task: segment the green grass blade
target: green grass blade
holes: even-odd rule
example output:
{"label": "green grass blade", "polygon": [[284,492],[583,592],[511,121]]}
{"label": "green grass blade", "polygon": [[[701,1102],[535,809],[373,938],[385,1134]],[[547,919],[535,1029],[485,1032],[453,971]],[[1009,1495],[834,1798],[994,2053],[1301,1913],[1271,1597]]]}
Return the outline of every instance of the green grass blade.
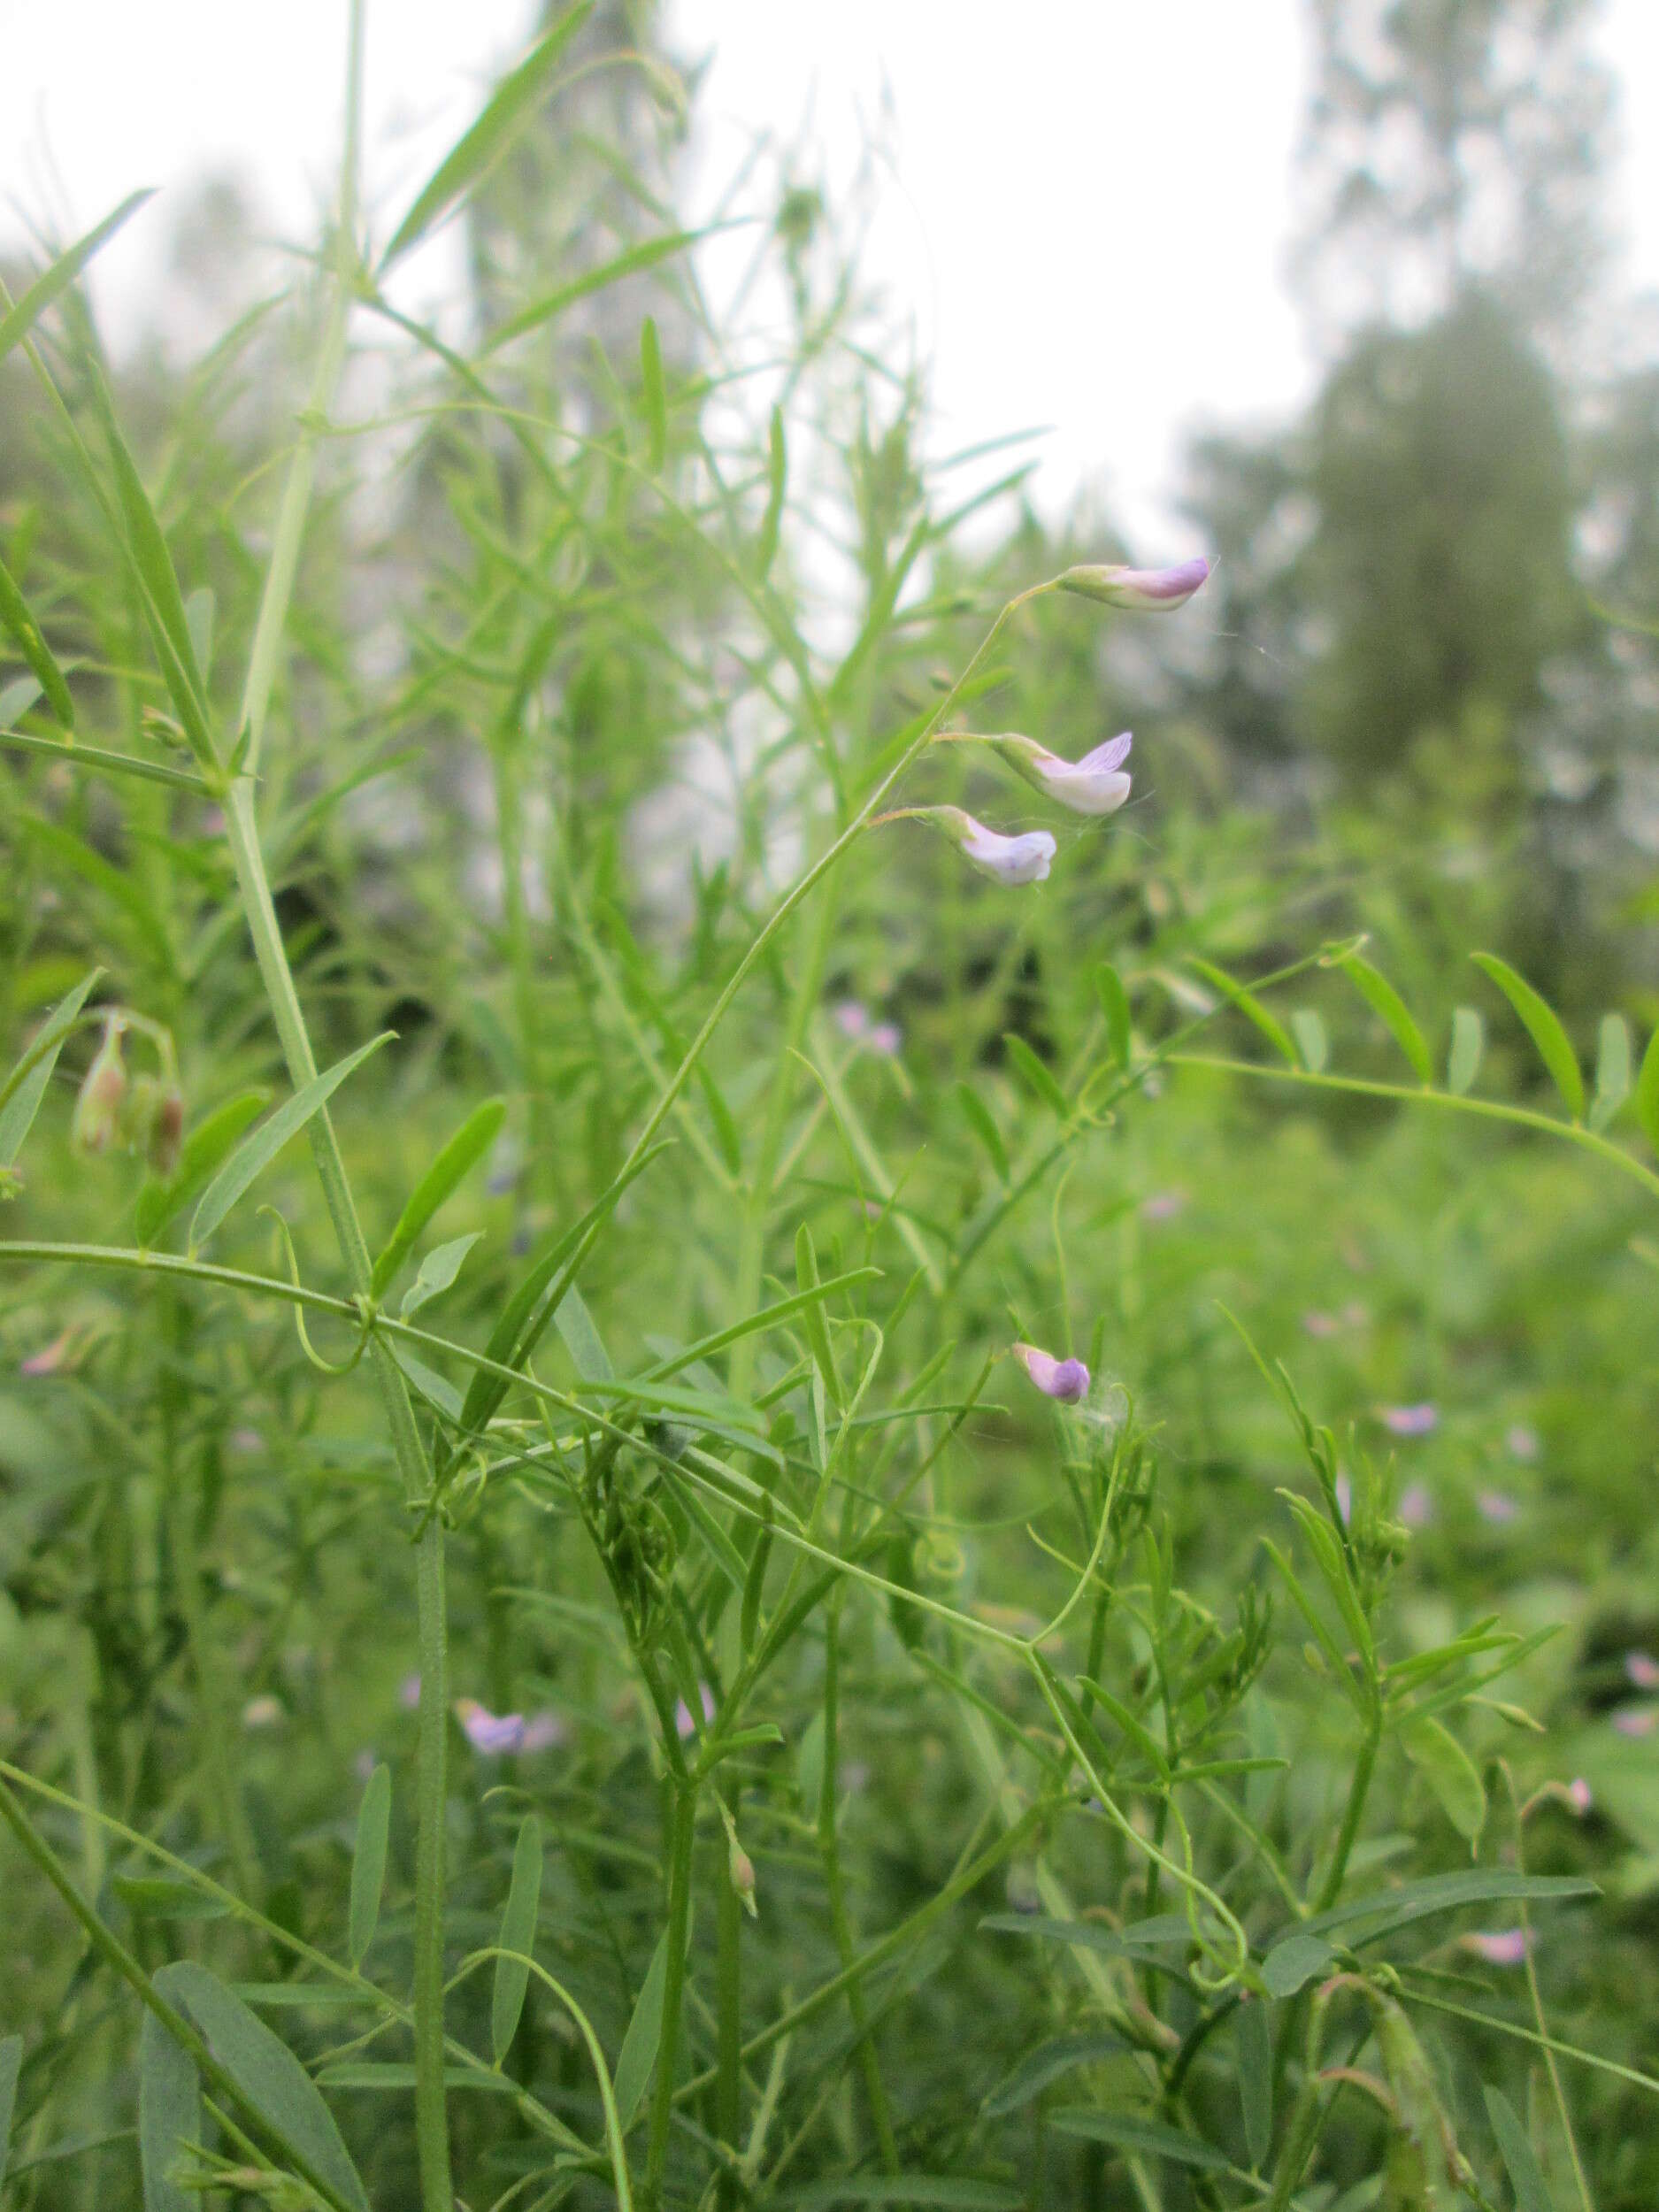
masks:
{"label": "green grass blade", "polygon": [[1516,2212],[1556,2212],[1540,2163],[1513,2108],[1499,2090],[1483,2084],[1483,2096],[1497,2144],[1515,2193]]}
{"label": "green grass blade", "polygon": [[0,1087],[0,1171],[13,1167],[53,1075],[63,1043],[104,970],[95,967],[61,1000]]}
{"label": "green grass blade", "polygon": [[628,275],[640,273],[672,257],[683,252],[724,225],[710,225],[697,230],[671,233],[634,246],[605,263],[532,302],[491,333],[482,351],[488,356],[522,335],[553,320],[572,304]]}
{"label": "green grass blade", "polygon": [[73,281],[98,250],[153,194],[153,187],[131,194],[103,221],[62,254],[0,319],[0,360],[26,336],[40,316]]}
{"label": "green grass blade", "polygon": [[388,1852],[392,1798],[390,1768],[380,1763],[372,1770],[359,1809],[350,1878],[348,1921],[348,1955],[354,1970],[358,1969],[372,1943],[379,1921]]}
{"label": "green grass blade", "polygon": [[551,72],[568,44],[592,12],[592,0],[579,0],[535,45],[523,62],[504,78],[475,120],[449,150],[420,190],[380,259],[380,275],[412,248],[488,173],[531,120],[550,88]]}
{"label": "green grass blade", "polygon": [[67,730],[74,727],[74,707],[65,678],[19,589],[4,563],[0,561],[0,625],[11,635],[48,701],[57,719]]}
{"label": "green grass blade", "polygon": [[498,2067],[503,2060],[518,2026],[528,1984],[529,1959],[534,1955],[543,1864],[540,1819],[533,1813],[523,1821],[517,1839],[508,1897],[503,1910],[493,1986],[491,2020],[493,2053]]}

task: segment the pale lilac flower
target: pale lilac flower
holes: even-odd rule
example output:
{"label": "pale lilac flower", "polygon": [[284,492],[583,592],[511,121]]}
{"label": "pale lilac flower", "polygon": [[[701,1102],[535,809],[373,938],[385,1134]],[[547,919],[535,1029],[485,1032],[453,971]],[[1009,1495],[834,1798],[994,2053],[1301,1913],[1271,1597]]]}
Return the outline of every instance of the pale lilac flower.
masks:
{"label": "pale lilac flower", "polygon": [[1183,1211],[1187,1202],[1186,1193],[1178,1188],[1150,1194],[1142,1201],[1140,1209],[1141,1217],[1148,1223],[1160,1223],[1175,1218]]}
{"label": "pale lilac flower", "polygon": [[1379,1409],[1379,1417],[1392,1434],[1403,1437],[1415,1437],[1430,1433],[1438,1425],[1439,1415],[1436,1407],[1428,1402],[1412,1405],[1386,1407]]}
{"label": "pale lilac flower", "polygon": [[902,1048],[902,1033],[898,1025],[891,1021],[883,1021],[874,1025],[870,1033],[869,1041],[872,1048],[888,1056],[895,1056]]}
{"label": "pale lilac flower", "polygon": [[244,1728],[251,1731],[271,1727],[280,1723],[284,1716],[280,1700],[269,1694],[255,1697],[245,1705],[242,1717]]}
{"label": "pale lilac flower", "polygon": [[1652,1708],[1623,1707],[1611,1716],[1611,1724],[1617,1732],[1630,1740],[1640,1740],[1649,1735],[1659,1722],[1659,1709]]}
{"label": "pale lilac flower", "polygon": [[869,1030],[870,1019],[866,1008],[858,1001],[849,999],[839,1003],[835,1010],[835,1021],[845,1037],[855,1040],[864,1037]]}
{"label": "pale lilac flower", "polygon": [[1310,1310],[1302,1316],[1302,1325],[1308,1335],[1317,1340],[1327,1340],[1335,1336],[1339,1331],[1340,1325],[1336,1317],[1325,1311]]}
{"label": "pale lilac flower", "polygon": [[73,1325],[66,1328],[49,1345],[24,1358],[19,1364],[19,1372],[26,1377],[39,1378],[70,1371],[77,1364],[83,1333]]}
{"label": "pale lilac flower", "polygon": [[485,1756],[497,1756],[523,1749],[526,1724],[522,1714],[494,1715],[473,1698],[456,1699],[453,1709],[472,1747]]}
{"label": "pale lilac flower", "polygon": [[1021,885],[1046,879],[1057,849],[1054,837],[1047,831],[1025,832],[1009,836],[989,829],[963,810],[949,804],[899,810],[877,818],[871,824],[908,818],[927,820],[951,840],[972,864],[997,880],[1011,885]]}
{"label": "pale lilac flower", "polygon": [[1533,1940],[1529,1931],[1518,1927],[1498,1932],[1467,1933],[1459,1939],[1462,1945],[1489,1964],[1496,1966],[1518,1966],[1524,1964]]}
{"label": "pale lilac flower", "polygon": [[[688,1740],[695,1732],[697,1724],[686,1701],[682,1699],[677,1701],[675,1711],[676,1732],[682,1740]],[[715,1718],[716,1706],[710,1686],[705,1681],[698,1685],[703,1723],[706,1726]]]}
{"label": "pale lilac flower", "polygon": [[525,1723],[521,1747],[526,1754],[563,1747],[569,1740],[569,1728],[563,1717],[554,1711],[545,1710],[529,1717]]}
{"label": "pale lilac flower", "polygon": [[1071,811],[1092,817],[1103,817],[1118,810],[1129,796],[1133,779],[1122,767],[1132,748],[1132,733],[1125,732],[1102,742],[1076,762],[1065,758],[1030,737],[1015,733],[980,735],[964,733],[946,733],[940,741],[971,741],[982,743],[1001,751],[1023,779]]}
{"label": "pale lilac flower", "polygon": [[1057,580],[1060,588],[1121,609],[1143,612],[1170,612],[1185,603],[1205,582],[1210,573],[1210,563],[1202,557],[1195,557],[1173,566],[1156,570],[1141,570],[1114,565],[1086,565],[1069,569]]}
{"label": "pale lilac flower", "polygon": [[1340,1471],[1335,1478],[1334,1489],[1337,1505],[1343,1525],[1348,1526],[1351,1521],[1352,1502],[1352,1487],[1350,1479],[1346,1471]]}
{"label": "pale lilac flower", "polygon": [[1540,1448],[1540,1440],[1535,1429],[1526,1423],[1517,1422],[1509,1426],[1506,1432],[1506,1448],[1514,1457],[1529,1462],[1537,1459]]}
{"label": "pale lilac flower", "polygon": [[1485,1488],[1479,1493],[1476,1502],[1478,1510],[1483,1519],[1494,1525],[1508,1525],[1517,1517],[1519,1509],[1516,1501],[1509,1493],[1494,1488]]}
{"label": "pale lilac flower", "polygon": [[1021,1363],[1033,1385],[1045,1395],[1062,1403],[1075,1404],[1086,1397],[1089,1387],[1089,1371],[1083,1362],[1071,1357],[1057,1360],[1041,1348],[1018,1342],[1012,1348],[1014,1357]]}
{"label": "pale lilac flower", "polygon": [[1565,1798],[1574,1812],[1580,1817],[1587,1816],[1593,1807],[1593,1796],[1588,1783],[1583,1777],[1577,1777],[1566,1786]]}
{"label": "pale lilac flower", "polygon": [[1643,1691],[1659,1690],[1659,1663],[1647,1651],[1631,1649],[1624,1656],[1624,1665],[1626,1677],[1634,1687]]}
{"label": "pale lilac flower", "polygon": [[1432,1519],[1433,1511],[1432,1500],[1425,1486],[1415,1481],[1402,1492],[1399,1502],[1400,1518],[1408,1528],[1422,1528]]}
{"label": "pale lilac flower", "polygon": [[404,1677],[400,1684],[399,1701],[404,1710],[413,1710],[419,1708],[421,1687],[421,1679],[419,1672],[411,1672]]}

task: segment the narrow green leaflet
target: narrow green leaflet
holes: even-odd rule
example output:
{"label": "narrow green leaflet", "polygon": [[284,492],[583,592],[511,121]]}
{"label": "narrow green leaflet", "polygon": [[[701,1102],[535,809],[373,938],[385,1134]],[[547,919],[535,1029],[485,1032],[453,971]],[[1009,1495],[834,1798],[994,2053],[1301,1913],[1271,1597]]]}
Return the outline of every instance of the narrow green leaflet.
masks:
{"label": "narrow green leaflet", "polygon": [[[414,2089],[417,2071],[411,2062],[342,2062],[320,2068],[318,2079],[327,2087],[372,2093],[392,2093],[407,2098]],[[470,2091],[511,2096],[521,2094],[521,2085],[510,2078],[479,2068],[454,2065],[442,2070],[445,2092]]]}
{"label": "narrow green leaflet", "polygon": [[142,2013],[140,2030],[138,2118],[139,2149],[144,2212],[198,2212],[203,2200],[200,2193],[185,2189],[172,2177],[190,2147],[200,2143],[202,2132],[201,2093],[196,2064],[148,2008]]}
{"label": "narrow green leaflet", "polygon": [[666,1975],[668,1936],[665,1930],[656,1949],[631,2016],[617,2061],[614,2076],[614,2091],[621,2129],[626,2134],[637,2116],[655,2065],[661,2038],[663,2004]]}
{"label": "narrow green leaflet", "polygon": [[1632,1080],[1632,1058],[1630,1028],[1623,1017],[1614,1011],[1603,1016],[1599,1031],[1595,1083],[1587,1125],[1598,1133],[1611,1124],[1630,1095]]}
{"label": "narrow green leaflet", "polygon": [[1402,1742],[1407,1755],[1423,1775],[1454,1826],[1473,1849],[1485,1826],[1487,1800],[1480,1775],[1463,1748],[1440,1721],[1431,1718],[1417,1722],[1402,1732]]}
{"label": "narrow green leaflet", "polygon": [[13,1167],[54,1072],[64,1041],[103,971],[95,967],[65,996],[27,1046],[0,1091],[0,1170]]}
{"label": "narrow green leaflet", "polygon": [[121,433],[107,388],[95,367],[89,370],[91,392],[108,443],[126,529],[127,550],[142,594],[145,616],[169,691],[193,751],[205,766],[217,758],[208,723],[204,688],[196,662],[179,582],[163,531]]}
{"label": "narrow green leaflet", "polygon": [[1352,1940],[1352,1948],[1368,1947],[1425,1918],[1473,1905],[1524,1901],[1535,1904],[1566,1901],[1597,1894],[1596,1884],[1582,1878],[1535,1876],[1496,1868],[1467,1870],[1344,1901],[1288,1931],[1266,1951],[1262,1976],[1273,1995],[1290,1995],[1324,1970],[1332,1950],[1319,1939],[1326,1934],[1366,1919],[1375,1924]]}
{"label": "narrow green leaflet", "polygon": [[1655,1030],[1645,1051],[1637,1083],[1635,1108],[1639,1123],[1651,1147],[1659,1153],[1659,1030]]}
{"label": "narrow green leaflet", "polygon": [[1121,2054],[1129,2047],[1122,2038],[1109,2032],[1066,2036],[1038,2046],[1023,2060],[1000,2088],[987,2098],[983,2110],[988,2118],[1002,2117],[1024,2108],[1057,2080],[1083,2065]]}
{"label": "narrow green leaflet", "polygon": [[1556,1013],[1527,981],[1495,955],[1478,953],[1470,956],[1476,965],[1502,990],[1527,1030],[1574,1121],[1583,1120],[1586,1102],[1584,1082],[1572,1046]]}
{"label": "narrow green leaflet", "polygon": [[1136,1957],[1166,1948],[1183,1948],[1192,1941],[1192,1930],[1184,1914],[1159,1915],[1118,1932],[1091,1922],[1061,1920],[1041,1916],[1013,1913],[988,1916],[979,1923],[980,1929],[1027,1936],[1041,1940],[1058,1941],[1113,1957]]}
{"label": "narrow green leaflet", "polygon": [[1108,1039],[1112,1056],[1118,1067],[1126,1071],[1132,1063],[1133,1036],[1131,1009],[1125,987],[1117,968],[1103,962],[1095,971],[1096,989],[1107,1028]]}
{"label": "narrow green leaflet", "polygon": [[765,582],[778,550],[787,480],[787,451],[785,425],[780,409],[772,407],[769,430],[768,465],[768,496],[757,545],[756,564],[757,581]]}
{"label": "narrow green leaflet", "polygon": [[649,434],[647,465],[653,475],[659,472],[664,465],[667,447],[667,411],[666,395],[659,338],[655,320],[648,315],[641,324],[640,349],[642,396]]}
{"label": "narrow green leaflet", "polygon": [[431,1301],[451,1286],[471,1250],[481,1239],[483,1232],[472,1232],[432,1248],[424,1256],[415,1279],[402,1300],[399,1310],[401,1317],[407,1320]]}
{"label": "narrow green leaflet", "polygon": [[242,1092],[208,1114],[184,1140],[175,1172],[165,1181],[151,1178],[142,1187],[134,1210],[136,1242],[148,1248],[204,1187],[207,1180],[246,1129],[271,1101],[269,1090],[256,1088]]}
{"label": "narrow green leaflet", "polygon": [[354,2212],[369,2212],[368,2199],[331,2113],[311,2079],[290,2051],[226,1985],[198,1962],[179,1962],[163,1968],[155,1977],[156,1990],[190,2016],[217,2062],[234,2081],[241,2095],[287,2147],[296,2152]]}
{"label": "narrow green leaflet", "polygon": [[1333,1947],[1317,1934],[1304,1930],[1280,1939],[1264,1957],[1262,1971],[1263,1983],[1271,1997],[1284,1998],[1294,1995],[1309,1982],[1322,1975],[1333,1958]]}
{"label": "narrow green leaflet", "polygon": [[497,2067],[503,2062],[519,2023],[528,1983],[528,1959],[534,1955],[543,1864],[543,1853],[539,1818],[533,1813],[522,1822],[516,1844],[508,1897],[504,1907],[498,1941],[503,1954],[495,1958],[491,2019],[493,2052]]}
{"label": "narrow green leaflet", "polygon": [[506,1114],[505,1102],[497,1096],[480,1102],[445,1143],[411,1194],[387,1244],[373,1264],[370,1290],[376,1298],[381,1296],[425,1227],[473,1166],[496,1141]]}
{"label": "narrow green leaflet", "polygon": [[1328,1058],[1328,1038],[1323,1020],[1315,1009],[1296,1009],[1290,1017],[1291,1028],[1302,1064],[1312,1073],[1323,1071]]}
{"label": "narrow green leaflet", "polygon": [[1454,1010],[1447,1079],[1447,1087],[1454,1095],[1466,1095],[1471,1089],[1478,1073],[1484,1048],[1484,1025],[1478,1010],[1460,1006]]}
{"label": "narrow green leaflet", "polygon": [[1302,1064],[1295,1047],[1285,1028],[1252,992],[1232,979],[1224,971],[1206,960],[1190,956],[1187,963],[1248,1018],[1291,1068],[1299,1068]]}
{"label": "narrow green leaflet", "polygon": [[132,193],[107,217],[58,258],[0,318],[0,360],[25,337],[43,311],[73,280],[99,250],[153,194],[153,188]]}
{"label": "narrow green leaflet", "polygon": [[22,2037],[14,2034],[0,2040],[0,2181],[4,2178],[9,2157],[10,2136],[23,2048]]}
{"label": "narrow green leaflet", "polygon": [[[4,563],[0,561],[0,626],[10,634],[50,705],[54,716],[65,729],[73,730],[74,705],[63,674],[21,593]],[[0,724],[9,723],[14,715],[0,716]]]}
{"label": "narrow green leaflet", "polygon": [[392,1798],[390,1769],[382,1763],[373,1769],[360,1805],[350,1877],[348,1920],[348,1956],[354,1970],[358,1969],[372,1943],[379,1920],[387,1860]]}
{"label": "narrow green leaflet", "polygon": [[1069,1118],[1071,1109],[1064,1092],[1046,1065],[1025,1041],[1013,1033],[1005,1033],[1002,1041],[1010,1062],[1037,1101],[1045,1106],[1063,1121]]}
{"label": "narrow green leaflet", "polygon": [[215,628],[216,596],[211,587],[201,587],[192,591],[183,603],[186,625],[205,692],[211,676]]}
{"label": "narrow green leaflet", "polygon": [[1351,954],[1338,964],[1389,1030],[1422,1083],[1432,1084],[1432,1063],[1427,1044],[1418,1025],[1393,986],[1380,972],[1357,954]]}
{"label": "narrow green leaflet", "polygon": [[535,45],[519,66],[506,76],[471,127],[464,133],[420,190],[380,261],[381,274],[415,245],[494,166],[532,119],[550,88],[551,72],[568,44],[591,12],[592,0],[579,0]]}
{"label": "narrow green leaflet", "polygon": [[1010,1179],[1010,1164],[1002,1139],[988,1110],[970,1084],[964,1080],[956,1084],[956,1095],[964,1118],[986,1150],[998,1179],[1006,1186]]}
{"label": "narrow green leaflet", "polygon": [[483,350],[488,354],[496,351],[521,335],[552,320],[574,303],[626,277],[644,271],[699,242],[714,229],[728,227],[716,224],[696,231],[674,232],[639,244],[526,306],[491,334]]}
{"label": "narrow green leaflet", "polygon": [[1227,2171],[1232,2164],[1224,2154],[1200,2139],[1156,2120],[1079,2108],[1064,2108],[1050,2116],[1050,2124],[1057,2131],[1130,2153],[1159,2156],[1198,2170]]}
{"label": "narrow green leaflet", "polygon": [[334,1091],[370,1056],[395,1034],[386,1031],[306,1084],[272,1115],[231,1155],[211,1181],[199,1203],[191,1224],[189,1241],[193,1250],[199,1249],[284,1145],[319,1110]]}
{"label": "narrow green leaflet", "polygon": [[1249,1996],[1238,2007],[1235,2044],[1241,2110],[1247,2147],[1252,2169],[1259,2171],[1270,2150],[1272,2135],[1274,2095],[1272,2033],[1267,2003]]}
{"label": "narrow green leaflet", "polygon": [[0,731],[12,732],[19,718],[29,710],[42,695],[42,686],[33,675],[25,675],[15,679],[0,689]]}
{"label": "narrow green leaflet", "polygon": [[609,1382],[614,1379],[614,1367],[591,1315],[574,1284],[567,1289],[554,1315],[554,1322],[583,1382]]}
{"label": "narrow green leaflet", "polygon": [[1516,2212],[1556,2212],[1541,2165],[1512,2106],[1499,2090],[1483,2084],[1483,2096],[1497,2144],[1515,2193]]}

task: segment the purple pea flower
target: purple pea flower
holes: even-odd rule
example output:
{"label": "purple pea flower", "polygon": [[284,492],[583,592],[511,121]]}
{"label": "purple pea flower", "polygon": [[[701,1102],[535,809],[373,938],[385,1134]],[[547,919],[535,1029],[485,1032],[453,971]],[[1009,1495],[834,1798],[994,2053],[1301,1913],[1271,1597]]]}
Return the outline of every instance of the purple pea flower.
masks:
{"label": "purple pea flower", "polygon": [[1583,1777],[1577,1777],[1567,1786],[1565,1793],[1566,1799],[1572,1810],[1581,1818],[1588,1815],[1593,1806],[1593,1795],[1587,1781]]}
{"label": "purple pea flower", "polygon": [[1517,1519],[1519,1510],[1517,1503],[1509,1493],[1494,1488],[1486,1488],[1479,1492],[1476,1501],[1478,1511],[1483,1519],[1493,1525],[1506,1525]]}
{"label": "purple pea flower", "polygon": [[1426,1402],[1412,1405],[1386,1407],[1379,1409],[1379,1418],[1391,1433],[1402,1437],[1417,1437],[1432,1432],[1439,1424],[1439,1412],[1434,1405]]}
{"label": "purple pea flower", "polygon": [[882,1021],[873,1025],[869,1035],[869,1041],[872,1049],[887,1056],[895,1056],[901,1048],[902,1041],[902,1033],[898,1025],[891,1021]]}
{"label": "purple pea flower", "polygon": [[457,1699],[453,1709],[473,1749],[487,1756],[498,1756],[523,1749],[526,1724],[522,1714],[494,1715],[473,1698]]}
{"label": "purple pea flower", "polygon": [[1625,1675],[1632,1686],[1640,1690],[1650,1692],[1659,1688],[1659,1663],[1645,1650],[1632,1650],[1626,1653],[1624,1663]]}
{"label": "purple pea flower", "polygon": [[1009,836],[990,829],[961,809],[949,805],[901,809],[872,819],[872,827],[885,822],[910,818],[928,821],[951,840],[968,860],[981,872],[1005,884],[1021,885],[1046,879],[1057,849],[1055,838],[1047,831],[1029,831]]}
{"label": "purple pea flower", "polygon": [[870,1027],[869,1013],[863,1003],[856,1000],[849,999],[840,1002],[834,1010],[835,1020],[842,1033],[851,1041],[864,1037]]}
{"label": "purple pea flower", "polygon": [[1611,1724],[1616,1732],[1631,1740],[1640,1740],[1649,1735],[1659,1722],[1659,1709],[1653,1708],[1623,1707],[1612,1714]]}
{"label": "purple pea flower", "polygon": [[1433,1509],[1432,1497],[1425,1485],[1414,1481],[1402,1493],[1399,1502],[1400,1518],[1408,1528],[1416,1529],[1426,1525],[1432,1517]]}
{"label": "purple pea flower", "polygon": [[1518,1422],[1509,1426],[1505,1440],[1508,1450],[1516,1458],[1529,1462],[1537,1459],[1541,1447],[1537,1431],[1527,1423]]}
{"label": "purple pea flower", "polygon": [[1201,557],[1164,569],[1142,570],[1114,565],[1087,565],[1070,568],[1057,580],[1061,588],[1125,611],[1146,612],[1171,612],[1184,604],[1204,584],[1210,572],[1210,564]]}
{"label": "purple pea flower", "polygon": [[1132,777],[1122,768],[1132,747],[1132,733],[1125,732],[1098,745],[1076,762],[1066,759],[1030,737],[1013,733],[981,736],[963,733],[944,733],[937,741],[972,741],[984,744],[1002,752],[1023,779],[1071,811],[1093,817],[1110,815],[1122,806],[1130,794]]}
{"label": "purple pea flower", "polygon": [[[689,1740],[695,1732],[697,1724],[686,1701],[682,1699],[677,1701],[675,1711],[676,1732],[682,1740]],[[698,1685],[703,1722],[705,1725],[712,1722],[717,1709],[711,1691],[705,1681]]]}
{"label": "purple pea flower", "polygon": [[1065,1404],[1079,1404],[1087,1395],[1091,1379],[1087,1364],[1073,1357],[1057,1359],[1041,1348],[1018,1342],[1012,1348],[1015,1358],[1021,1363],[1034,1386],[1048,1398]]}

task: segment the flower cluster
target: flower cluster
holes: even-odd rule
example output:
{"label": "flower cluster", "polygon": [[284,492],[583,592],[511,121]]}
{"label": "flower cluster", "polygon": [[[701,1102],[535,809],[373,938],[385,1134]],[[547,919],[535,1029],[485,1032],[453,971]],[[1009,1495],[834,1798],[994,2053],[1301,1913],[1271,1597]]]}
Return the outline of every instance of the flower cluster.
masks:
{"label": "flower cluster", "polygon": [[[1133,741],[1127,731],[1108,739],[1077,760],[1067,759],[1029,736],[1016,733],[985,734],[954,731],[939,733],[936,742],[972,742],[993,749],[1027,783],[1071,812],[1098,818],[1115,813],[1129,797],[1132,779],[1125,766]],[[972,865],[1005,885],[1022,885],[1047,879],[1057,849],[1056,838],[1045,829],[1008,834],[991,829],[959,807],[949,804],[902,808],[876,820],[923,819],[951,839]],[[1123,610],[1167,613],[1185,603],[1208,579],[1209,562],[1199,557],[1166,570],[1145,571],[1107,565],[1075,566],[1056,580],[1058,588]]]}

